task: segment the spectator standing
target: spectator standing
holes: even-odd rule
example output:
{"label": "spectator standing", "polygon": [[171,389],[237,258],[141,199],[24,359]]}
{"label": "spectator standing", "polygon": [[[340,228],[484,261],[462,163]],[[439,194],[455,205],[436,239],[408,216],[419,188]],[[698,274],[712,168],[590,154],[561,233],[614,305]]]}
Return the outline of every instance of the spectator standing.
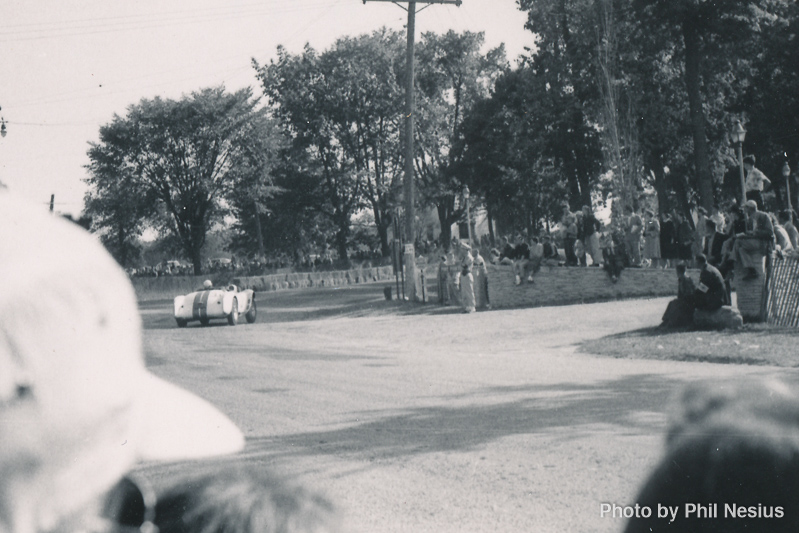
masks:
{"label": "spectator standing", "polygon": [[593,266],[599,267],[602,255],[598,232],[600,227],[600,223],[594,214],[590,206],[583,206],[582,210],[583,216],[583,225],[581,238],[584,244],[585,251],[591,256]]}
{"label": "spectator standing", "polygon": [[462,307],[465,313],[470,313],[475,312],[476,308],[474,289],[474,280],[472,272],[473,264],[473,260],[470,246],[466,244],[461,244],[461,257],[459,282],[460,288],[460,298]]}
{"label": "spectator standing", "polygon": [[676,245],[678,259],[689,262],[693,259],[693,249],[695,238],[695,233],[688,219],[675,211],[673,218],[677,226],[676,237],[675,241]]}
{"label": "spectator standing", "polygon": [[631,206],[626,207],[627,216],[625,229],[626,237],[626,246],[629,257],[630,267],[641,267],[641,238],[643,230],[643,222],[641,218]]}
{"label": "spectator standing", "polygon": [[564,217],[562,230],[566,260],[566,266],[578,266],[578,259],[575,252],[575,246],[578,234],[576,215],[570,213]]}
{"label": "spectator standing", "polygon": [[475,296],[476,304],[482,307],[490,308],[490,303],[488,291],[487,265],[478,248],[475,248],[473,252],[473,274],[475,278],[475,283],[476,287]]}
{"label": "spectator standing", "polygon": [[649,260],[652,267],[656,268],[660,266],[661,259],[660,236],[660,225],[658,221],[654,216],[654,212],[650,210],[645,210],[645,227],[644,234],[645,238],[644,251],[644,257]]}
{"label": "spectator standing", "polygon": [[677,259],[677,255],[675,242],[676,238],[676,225],[670,213],[665,213],[662,217],[660,228],[660,238],[661,256],[666,267],[671,267],[673,261]]}
{"label": "spectator standing", "polygon": [[706,256],[709,263],[718,268],[721,265],[723,257],[722,251],[724,244],[728,237],[724,232],[724,219],[722,215],[718,213],[706,221],[707,231],[710,235],[705,242],[705,248],[703,252]]}
{"label": "spectator standing", "polygon": [[449,283],[448,285],[449,267],[446,255],[441,255],[438,267],[438,283],[439,303],[443,305],[449,302],[450,299],[449,294]]}
{"label": "spectator standing", "polygon": [[619,250],[619,246],[615,241],[611,229],[607,228],[602,233],[600,237],[600,244],[602,248],[604,268],[612,282],[616,282],[621,272],[625,260]]}
{"label": "spectator standing", "polygon": [[754,155],[748,155],[743,160],[746,173],[745,185],[746,189],[746,199],[755,201],[759,210],[763,210],[763,193],[765,184],[771,184],[770,180],[758,169],[755,166],[756,159]]}

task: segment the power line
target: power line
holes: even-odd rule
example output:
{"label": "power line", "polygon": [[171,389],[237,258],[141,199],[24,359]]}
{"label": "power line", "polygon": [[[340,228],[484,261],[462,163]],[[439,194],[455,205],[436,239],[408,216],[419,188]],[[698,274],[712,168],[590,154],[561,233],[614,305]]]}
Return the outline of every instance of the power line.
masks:
{"label": "power line", "polygon": [[[32,100],[15,103],[14,107],[18,108],[62,103],[89,99],[98,97],[94,87],[56,94],[49,98]],[[308,22],[288,36],[285,40],[289,42],[330,13],[333,9],[343,6],[347,0],[327,0],[323,2],[317,1],[313,4],[305,4],[299,8],[304,9],[312,5],[326,8]],[[104,90],[101,96],[109,96],[128,92],[154,88],[208,76],[208,72],[179,78],[173,78],[133,89],[129,88],[110,91]],[[177,69],[169,69],[145,75],[107,82],[103,85],[112,86],[158,77],[164,74],[174,74]],[[254,54],[247,54],[247,65],[222,70],[220,74],[231,75],[240,73],[252,68],[249,60],[266,52],[258,51]],[[227,64],[232,59],[238,59],[240,54],[219,59],[215,64]],[[186,70],[194,67],[192,65],[178,70]],[[297,9],[283,11],[286,12],[297,11]],[[296,7],[296,2],[289,3]],[[86,93],[92,91],[91,95]]]}
{"label": "power line", "polygon": [[221,12],[201,12],[193,11],[171,12],[175,15],[163,16],[162,14],[133,16],[130,20],[124,20],[117,22],[110,22],[113,18],[105,19],[109,21],[101,24],[86,23],[79,21],[71,23],[60,22],[52,23],[41,23],[32,28],[17,30],[13,29],[4,31],[0,25],[0,43],[4,43],[51,39],[68,37],[85,36],[126,31],[138,31],[146,29],[153,29],[208,22],[216,22],[246,18],[265,15],[277,15],[297,12],[309,9],[318,9],[331,5],[329,0],[317,0],[313,2],[299,5],[295,2],[288,4],[282,9],[264,9],[262,5],[257,9],[240,9]]}

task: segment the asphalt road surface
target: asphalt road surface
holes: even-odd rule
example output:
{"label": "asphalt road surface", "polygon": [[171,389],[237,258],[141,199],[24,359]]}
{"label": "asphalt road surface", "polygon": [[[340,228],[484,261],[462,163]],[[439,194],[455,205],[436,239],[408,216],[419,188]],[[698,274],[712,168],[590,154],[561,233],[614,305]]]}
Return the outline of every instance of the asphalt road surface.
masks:
{"label": "asphalt road surface", "polygon": [[[342,509],[347,531],[366,533],[399,532],[620,532],[623,520],[599,517],[601,503],[632,504],[639,485],[660,456],[669,400],[682,385],[695,379],[749,375],[779,375],[797,381],[797,372],[778,368],[596,357],[575,351],[578,345],[607,335],[657,324],[668,300],[661,299],[460,314],[453,309],[385,301],[382,283],[349,287],[258,293],[259,321],[230,328],[223,320],[206,327],[175,328],[170,302],[142,304],[147,359],[150,370],[205,397],[226,412],[246,432],[247,448],[232,460],[266,468],[322,491]],[[141,470],[159,484],[200,464],[146,466]]]}

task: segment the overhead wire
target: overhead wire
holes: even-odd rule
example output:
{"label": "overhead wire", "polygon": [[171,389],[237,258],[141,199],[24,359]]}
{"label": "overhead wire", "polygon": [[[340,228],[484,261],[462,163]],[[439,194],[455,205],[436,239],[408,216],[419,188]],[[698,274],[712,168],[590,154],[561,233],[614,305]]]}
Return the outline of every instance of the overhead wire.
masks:
{"label": "overhead wire", "polygon": [[[214,21],[236,20],[261,15],[278,15],[313,9],[323,8],[330,5],[330,0],[315,0],[311,3],[300,4],[296,2],[287,3],[285,7],[277,10],[261,6],[257,9],[238,9],[222,11],[189,11],[175,12],[171,15],[166,16],[162,13],[150,15],[134,15],[131,19],[117,22],[105,22],[101,24],[87,23],[82,21],[43,23],[38,23],[37,27],[15,30],[4,30],[0,24],[0,43],[6,43],[80,36],[85,36],[126,31],[137,31],[145,29],[153,29]],[[104,19],[94,19],[99,22]],[[113,17],[106,20],[114,20]]]}
{"label": "overhead wire", "polygon": [[[17,108],[62,103],[97,98],[97,93],[86,94],[94,88],[87,88],[61,93],[50,98],[18,102],[13,105]],[[329,14],[333,9],[344,5],[347,0],[326,0],[322,2],[315,0],[314,4],[327,8],[288,36],[284,41],[291,42],[298,35],[304,32],[310,27]],[[164,74],[174,74],[177,69],[169,69],[144,75],[106,82],[102,85],[111,86],[125,84],[151,78],[158,77]],[[180,78],[172,78],[155,83],[137,87],[136,90],[151,89],[208,76],[204,73]],[[248,61],[248,65],[224,70],[220,73],[227,75],[243,72],[252,68]],[[121,90],[103,91],[102,97],[129,92],[131,88],[119,89]],[[228,63],[231,59],[241,58],[240,55],[223,57],[212,64]],[[260,51],[253,54],[248,54],[249,58],[261,55]],[[311,4],[307,3],[302,6],[304,10],[308,8]],[[185,67],[177,70],[186,70],[193,67]]]}

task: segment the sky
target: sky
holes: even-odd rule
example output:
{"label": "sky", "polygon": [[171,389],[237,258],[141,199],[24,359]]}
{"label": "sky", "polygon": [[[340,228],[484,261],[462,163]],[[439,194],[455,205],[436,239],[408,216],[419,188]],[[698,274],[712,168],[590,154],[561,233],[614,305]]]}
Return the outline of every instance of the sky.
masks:
{"label": "sky", "polygon": [[[297,54],[307,42],[319,51],[329,48],[338,37],[360,35],[384,27],[404,29],[408,14],[398,5],[388,1],[336,0],[247,0],[221,2],[206,0],[58,0],[5,0],[0,14],[0,114],[6,122],[7,136],[0,139],[0,179],[9,189],[46,208],[54,194],[56,211],[77,216],[83,211],[88,143],[98,141],[99,128],[144,98],[177,98],[206,87],[224,85],[230,92],[248,86],[261,95],[250,60],[263,64],[275,57],[278,44]],[[526,13],[519,11],[515,0],[463,0],[461,6],[433,4],[416,14],[417,41],[420,32],[484,31],[487,50],[504,42],[509,60],[513,60],[534,44],[534,35],[524,28]]]}

